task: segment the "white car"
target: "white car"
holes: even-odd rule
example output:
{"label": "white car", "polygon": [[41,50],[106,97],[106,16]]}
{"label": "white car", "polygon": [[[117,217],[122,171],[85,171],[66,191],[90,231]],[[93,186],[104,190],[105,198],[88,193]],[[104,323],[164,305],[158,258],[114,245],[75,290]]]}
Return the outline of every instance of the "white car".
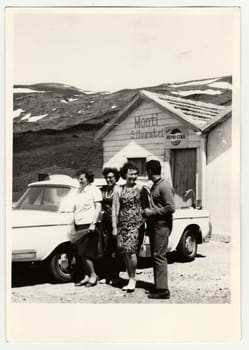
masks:
{"label": "white car", "polygon": [[[75,259],[72,255],[72,246],[70,242],[70,238],[75,232],[73,216],[73,210],[70,206],[70,198],[77,190],[79,185],[77,180],[65,175],[51,175],[48,180],[31,183],[24,194],[14,206],[12,213],[12,228],[12,262],[47,262],[51,273],[55,280],[65,282],[71,280],[71,271]],[[168,251],[172,251],[177,250],[185,261],[190,261],[195,258],[197,251],[197,244],[202,243],[209,232],[209,214],[207,210],[199,210],[192,208],[186,209],[177,209],[174,214],[173,225],[173,229],[169,239]],[[141,254],[142,258],[150,256],[149,237],[145,236],[145,249]],[[102,186],[106,181],[102,179],[96,179],[96,186]]]}

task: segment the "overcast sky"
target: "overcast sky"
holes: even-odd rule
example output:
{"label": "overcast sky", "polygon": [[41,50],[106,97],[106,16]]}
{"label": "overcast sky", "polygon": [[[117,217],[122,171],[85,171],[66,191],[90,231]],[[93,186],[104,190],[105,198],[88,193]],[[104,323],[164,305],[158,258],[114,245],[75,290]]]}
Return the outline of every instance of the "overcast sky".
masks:
{"label": "overcast sky", "polygon": [[165,83],[220,76],[232,74],[233,17],[230,9],[212,10],[202,10],[180,9],[176,10],[162,9],[154,10],[98,9],[68,9],[24,9],[12,12],[13,16],[13,38],[13,83],[25,83],[54,82],[68,84],[82,89],[95,91],[106,90],[112,91],[124,88],[141,87]]}

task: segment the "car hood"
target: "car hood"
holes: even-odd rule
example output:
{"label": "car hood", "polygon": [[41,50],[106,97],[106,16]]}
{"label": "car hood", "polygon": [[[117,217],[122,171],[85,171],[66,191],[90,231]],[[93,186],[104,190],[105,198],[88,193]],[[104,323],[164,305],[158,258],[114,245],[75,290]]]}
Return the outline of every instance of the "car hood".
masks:
{"label": "car hood", "polygon": [[173,218],[176,219],[201,218],[209,218],[209,211],[206,209],[196,209],[192,207],[188,207],[190,208],[177,209],[173,215]]}
{"label": "car hood", "polygon": [[13,210],[12,211],[12,226],[13,228],[24,227],[45,226],[58,225],[65,225],[72,224],[73,222],[73,213],[48,212],[48,211],[27,210],[23,210],[15,209]]}

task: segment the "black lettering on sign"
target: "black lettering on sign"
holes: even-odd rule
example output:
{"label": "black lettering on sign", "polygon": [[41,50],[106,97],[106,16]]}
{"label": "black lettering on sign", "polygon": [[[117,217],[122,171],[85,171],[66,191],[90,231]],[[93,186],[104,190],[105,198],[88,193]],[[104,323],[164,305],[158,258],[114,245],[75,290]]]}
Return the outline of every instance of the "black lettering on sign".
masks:
{"label": "black lettering on sign", "polygon": [[137,115],[134,119],[134,128],[137,129],[150,127],[154,127],[159,126],[159,122],[158,113],[155,113],[148,117],[138,116]]}

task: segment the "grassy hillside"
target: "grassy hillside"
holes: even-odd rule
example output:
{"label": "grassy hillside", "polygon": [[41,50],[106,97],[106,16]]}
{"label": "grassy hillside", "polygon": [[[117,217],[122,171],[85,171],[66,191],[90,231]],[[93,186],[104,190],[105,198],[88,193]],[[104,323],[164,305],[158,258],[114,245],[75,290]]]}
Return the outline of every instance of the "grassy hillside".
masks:
{"label": "grassy hillside", "polygon": [[93,169],[97,177],[101,176],[102,166],[103,162],[102,157],[103,156],[102,145],[100,142],[93,142],[93,137],[96,132],[95,129],[91,130],[84,130],[79,128],[78,130],[68,130],[59,132],[27,133],[15,134],[13,141],[13,201],[17,200],[26,188],[27,184],[38,179],[38,173],[63,174],[74,176],[75,170],[81,167],[88,167]]}

